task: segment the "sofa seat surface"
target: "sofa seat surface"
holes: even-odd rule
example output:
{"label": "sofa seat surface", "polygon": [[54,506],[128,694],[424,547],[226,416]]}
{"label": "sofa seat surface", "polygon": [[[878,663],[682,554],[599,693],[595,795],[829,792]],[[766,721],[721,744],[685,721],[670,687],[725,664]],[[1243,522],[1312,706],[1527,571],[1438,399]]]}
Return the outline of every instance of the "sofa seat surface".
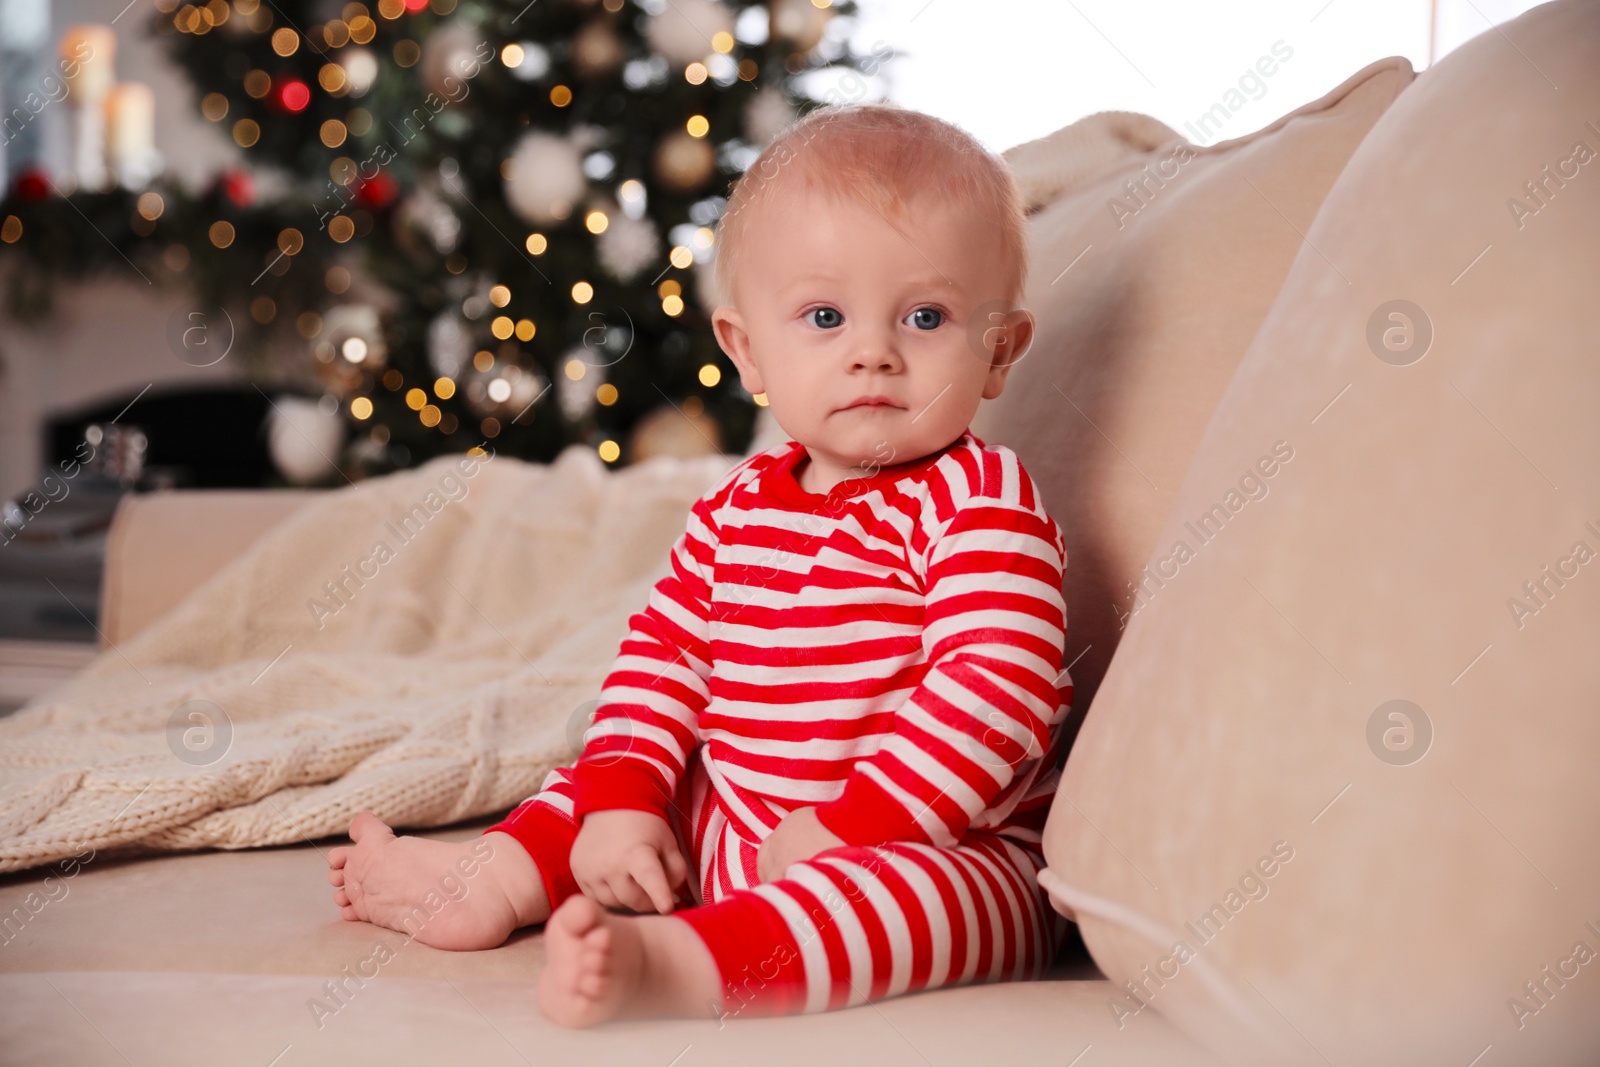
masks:
{"label": "sofa seat surface", "polygon": [[[544,961],[542,926],[521,930],[500,949],[469,953],[439,951],[382,928],[339,919],[325,875],[325,853],[346,839],[332,838],[270,849],[116,857],[96,854],[68,877],[55,865],[0,876],[0,991],[0,1064],[195,1064],[270,1067],[336,1062],[636,1065],[746,1064],[967,1064],[1020,1054],[1063,1065],[1216,1063],[1151,1009],[1118,1023],[1108,1004],[1116,992],[1081,949],[1063,955],[1043,980],[936,989],[809,1016],[613,1022],[577,1032],[546,1021],[537,1008],[536,986]],[[468,840],[494,821],[483,819],[423,834],[443,840]]]}

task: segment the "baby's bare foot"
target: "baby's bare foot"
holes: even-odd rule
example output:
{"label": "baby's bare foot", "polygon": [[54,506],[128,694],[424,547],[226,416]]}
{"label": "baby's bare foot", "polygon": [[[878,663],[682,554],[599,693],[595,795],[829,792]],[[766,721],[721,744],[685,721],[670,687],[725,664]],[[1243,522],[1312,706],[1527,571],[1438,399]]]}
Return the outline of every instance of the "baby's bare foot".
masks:
{"label": "baby's bare foot", "polygon": [[352,822],[349,833],[354,844],[329,851],[329,882],[337,888],[333,897],[345,920],[370,922],[408,935],[440,949],[473,950],[499,946],[517,927],[544,921],[550,911],[540,872],[521,845],[504,833],[491,833],[470,842],[450,843],[409,836],[399,837],[371,812],[361,812]]}
{"label": "baby's bare foot", "polygon": [[565,900],[545,924],[547,963],[539,981],[538,994],[542,1014],[561,1025],[577,1029],[615,1018],[714,1017],[721,1002],[721,977],[710,951],[689,924],[673,916],[614,914],[580,893]]}

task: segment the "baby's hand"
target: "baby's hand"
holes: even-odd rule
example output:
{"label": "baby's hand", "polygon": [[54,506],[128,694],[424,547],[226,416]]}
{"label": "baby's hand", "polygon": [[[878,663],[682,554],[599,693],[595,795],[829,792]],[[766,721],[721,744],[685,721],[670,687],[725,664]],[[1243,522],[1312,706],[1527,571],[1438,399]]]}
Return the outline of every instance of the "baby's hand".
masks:
{"label": "baby's hand", "polygon": [[624,907],[639,912],[654,910],[666,915],[674,909],[674,891],[687,881],[687,866],[671,827],[663,818],[646,811],[627,809],[610,809],[587,813],[571,848],[569,863],[574,879],[583,894],[606,907]]}
{"label": "baby's hand", "polygon": [[758,879],[763,883],[778,879],[791,863],[811,859],[820,852],[848,844],[821,825],[816,815],[814,805],[793,809],[758,847]]}

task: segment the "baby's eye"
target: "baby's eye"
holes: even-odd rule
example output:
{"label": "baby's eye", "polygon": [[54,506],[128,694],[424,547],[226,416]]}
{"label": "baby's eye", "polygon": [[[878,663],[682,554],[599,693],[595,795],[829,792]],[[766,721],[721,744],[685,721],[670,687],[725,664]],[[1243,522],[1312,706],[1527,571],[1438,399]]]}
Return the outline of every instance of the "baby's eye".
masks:
{"label": "baby's eye", "polygon": [[814,325],[824,329],[831,329],[837,327],[842,321],[842,317],[836,309],[829,307],[819,307],[808,313]]}
{"label": "baby's eye", "polygon": [[942,313],[937,309],[929,307],[918,308],[910,314],[905,321],[919,329],[930,330],[937,328],[943,320]]}

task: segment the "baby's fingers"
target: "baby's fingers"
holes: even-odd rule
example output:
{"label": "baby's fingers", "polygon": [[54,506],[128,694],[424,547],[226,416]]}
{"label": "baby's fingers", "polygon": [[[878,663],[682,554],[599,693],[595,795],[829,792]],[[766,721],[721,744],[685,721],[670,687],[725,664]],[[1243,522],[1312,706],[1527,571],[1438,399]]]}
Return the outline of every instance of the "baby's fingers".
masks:
{"label": "baby's fingers", "polygon": [[633,879],[649,896],[657,911],[664,914],[672,910],[674,899],[658,854],[652,847],[638,848],[630,855],[628,867]]}
{"label": "baby's fingers", "polygon": [[758,846],[757,864],[758,880],[763,883],[773,881],[775,874],[774,868],[776,865],[775,850],[770,837]]}
{"label": "baby's fingers", "polygon": [[688,875],[687,862],[683,855],[675,846],[666,851],[665,863],[669,884],[675,890],[687,882]]}
{"label": "baby's fingers", "polygon": [[615,909],[623,906],[609,884],[604,881],[597,881],[592,884],[581,887],[584,893],[597,903],[609,909]]}
{"label": "baby's fingers", "polygon": [[623,871],[613,877],[608,886],[608,891],[613,901],[608,906],[613,908],[624,909],[639,913],[650,911],[652,906],[648,895],[639,885],[630,873]]}

